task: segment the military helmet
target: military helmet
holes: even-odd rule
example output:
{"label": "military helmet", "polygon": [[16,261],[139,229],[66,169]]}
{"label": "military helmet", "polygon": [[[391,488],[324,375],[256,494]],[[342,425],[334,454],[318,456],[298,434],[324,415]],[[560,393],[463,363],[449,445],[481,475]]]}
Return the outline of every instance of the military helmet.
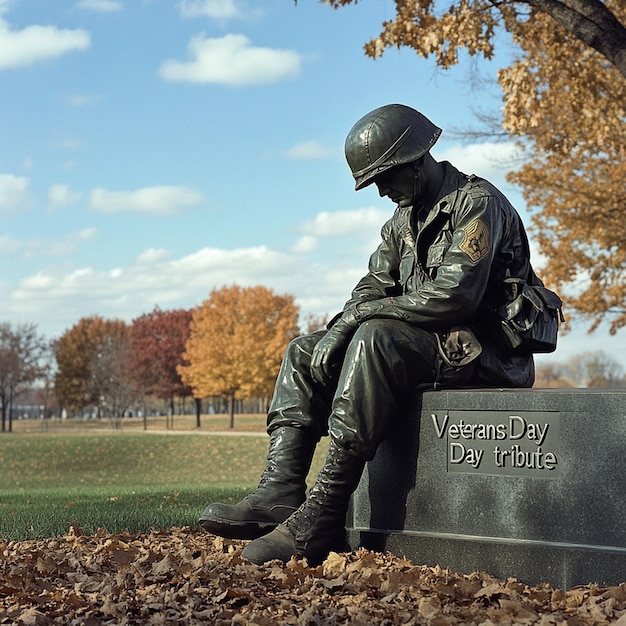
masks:
{"label": "military helmet", "polygon": [[391,104],[377,108],[360,119],[349,132],[345,144],[345,155],[355,180],[355,189],[359,190],[371,184],[376,176],[393,167],[417,160],[435,144],[442,131],[427,118],[415,109],[401,104]]}

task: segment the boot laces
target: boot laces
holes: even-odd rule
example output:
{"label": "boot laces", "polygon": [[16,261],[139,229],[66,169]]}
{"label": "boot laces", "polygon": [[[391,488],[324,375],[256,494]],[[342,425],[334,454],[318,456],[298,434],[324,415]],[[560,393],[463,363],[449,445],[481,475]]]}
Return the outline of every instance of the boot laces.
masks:
{"label": "boot laces", "polygon": [[311,506],[310,501],[305,501],[294,514],[293,514],[283,523],[285,525],[294,537],[299,538],[310,533],[311,529],[314,525],[319,511],[315,505]]}

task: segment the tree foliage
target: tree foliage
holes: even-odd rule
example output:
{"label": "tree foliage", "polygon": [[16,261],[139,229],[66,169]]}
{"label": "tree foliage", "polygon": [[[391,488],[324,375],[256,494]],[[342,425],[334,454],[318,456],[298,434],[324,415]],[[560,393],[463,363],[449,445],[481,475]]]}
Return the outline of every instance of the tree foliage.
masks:
{"label": "tree foliage", "polygon": [[221,396],[231,399],[231,418],[234,398],[261,397],[268,396],[272,391],[287,343],[298,334],[297,320],[299,312],[292,295],[275,295],[273,291],[263,286],[245,288],[233,286],[211,291],[208,299],[193,313],[190,336],[183,356],[190,364],[177,367],[183,381],[194,389],[194,397]]}
{"label": "tree foliage", "polygon": [[182,356],[189,336],[192,311],[183,309],[164,311],[156,306],[153,311],[137,318],[132,322],[129,335],[131,347],[131,371],[133,377],[144,393],[162,399],[169,399],[173,401],[174,397],[188,397],[192,395],[192,389],[183,383],[177,368],[185,363]]}
{"label": "tree foliage", "polygon": [[600,350],[580,353],[563,363],[553,362],[548,362],[537,367],[537,373],[535,385],[539,387],[578,387],[601,388],[626,388],[626,379],[623,368],[616,359]]}
{"label": "tree foliage", "polygon": [[16,396],[23,390],[23,386],[32,383],[44,374],[45,369],[44,359],[48,350],[48,346],[43,338],[38,335],[36,325],[32,324],[24,324],[14,327],[8,323],[1,323],[0,328],[0,391],[1,413],[1,431],[6,431],[7,412]]}
{"label": "tree foliage", "polygon": [[319,315],[313,314],[309,314],[305,317],[304,324],[304,333],[311,333],[326,328],[330,320],[330,316],[327,314]]}
{"label": "tree foliage", "polygon": [[121,416],[134,399],[134,387],[130,373],[130,346],[128,336],[128,328],[122,320],[106,320],[99,316],[83,318],[63,335],[55,344],[54,348],[57,365],[55,380],[56,391],[64,406],[73,410],[81,410],[89,406],[95,406],[117,417]]}
{"label": "tree foliage", "polygon": [[[504,126],[513,135],[523,138],[534,158],[508,177],[521,186],[529,207],[535,208],[533,233],[547,259],[543,272],[566,298],[567,309],[576,311],[589,321],[591,331],[605,318],[611,321],[611,333],[626,324],[626,228],[622,214],[626,201],[626,81],[595,52],[577,40],[563,41],[555,24],[545,16],[537,16],[525,27],[529,30],[520,44],[527,53],[510,68],[501,72],[500,81],[505,90]],[[626,4],[615,10],[626,19]]]}
{"label": "tree foliage", "polygon": [[124,322],[117,320],[108,320],[99,348],[92,366],[92,376],[93,384],[99,399],[98,406],[105,414],[114,417],[122,417],[127,409],[131,407],[137,396],[137,388],[131,373],[131,349],[129,339],[129,329]]}
{"label": "tree foliage", "polygon": [[[626,225],[621,215],[626,202],[626,80],[626,4],[621,0],[454,0],[441,13],[435,0],[395,0],[396,18],[383,23],[382,33],[364,46],[366,54],[376,59],[389,47],[409,46],[425,57],[433,56],[440,67],[447,68],[459,62],[459,50],[464,49],[470,54],[493,58],[497,33],[506,29],[516,46],[512,64],[498,73],[503,95],[502,128],[516,140],[529,158],[520,170],[510,174],[510,180],[520,185],[530,208],[535,209],[532,230],[547,261],[542,273],[565,298],[567,311],[582,315],[594,330],[603,319],[611,320],[611,333],[626,324],[626,253],[622,244],[626,239]],[[324,0],[333,7],[354,3],[358,0]]]}
{"label": "tree foliage", "polygon": [[[497,3],[490,0],[452,0],[444,11],[438,12],[439,4],[434,0],[395,0],[396,15],[393,20],[385,21],[380,35],[365,45],[365,53],[373,58],[379,57],[387,47],[411,47],[424,57],[434,54],[438,65],[447,68],[457,63],[459,49],[465,49],[472,55],[480,54],[487,58],[493,58],[497,31],[503,27],[517,39],[525,36],[527,23],[538,15],[545,15],[558,25],[568,39],[577,39],[603,56],[626,78],[626,30],[619,14],[615,12],[621,1],[605,2],[598,0],[501,0]],[[322,0],[334,8],[344,5],[357,4],[358,0]]]}

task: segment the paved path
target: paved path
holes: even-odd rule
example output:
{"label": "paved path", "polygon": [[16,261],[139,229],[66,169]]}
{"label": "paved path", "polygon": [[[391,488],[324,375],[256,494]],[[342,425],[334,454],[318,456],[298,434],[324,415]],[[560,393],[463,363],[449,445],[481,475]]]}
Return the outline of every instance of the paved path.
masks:
{"label": "paved path", "polygon": [[208,435],[231,436],[243,436],[262,437],[266,438],[268,437],[267,433],[263,432],[237,431],[205,431],[183,430],[121,430],[126,433],[139,432],[150,434],[177,435]]}

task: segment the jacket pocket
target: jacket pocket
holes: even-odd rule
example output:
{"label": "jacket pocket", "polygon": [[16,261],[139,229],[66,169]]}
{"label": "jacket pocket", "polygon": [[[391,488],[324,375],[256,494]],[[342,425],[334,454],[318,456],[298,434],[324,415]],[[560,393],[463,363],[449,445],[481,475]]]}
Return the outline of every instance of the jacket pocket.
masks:
{"label": "jacket pocket", "polygon": [[426,261],[426,268],[431,276],[433,279],[437,269],[442,265],[443,261],[444,255],[448,247],[446,244],[437,244],[431,246],[428,250]]}

